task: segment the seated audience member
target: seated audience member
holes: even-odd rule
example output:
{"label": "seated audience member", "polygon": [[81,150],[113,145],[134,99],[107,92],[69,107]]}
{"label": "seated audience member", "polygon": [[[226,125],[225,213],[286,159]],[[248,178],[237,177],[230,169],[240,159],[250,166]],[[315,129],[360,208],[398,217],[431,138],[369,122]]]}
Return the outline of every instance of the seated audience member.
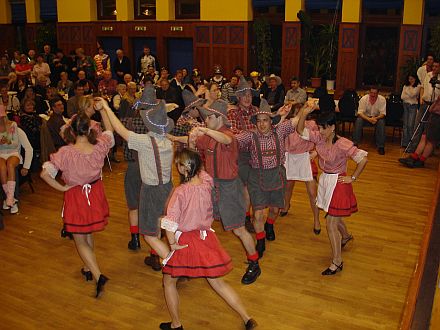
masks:
{"label": "seated audience member", "polygon": [[50,79],[51,71],[48,63],[46,63],[45,64],[43,55],[40,54],[36,56],[36,62],[33,67],[32,71],[32,75],[33,79],[36,83],[40,76],[42,76],[46,77],[46,78],[45,82],[47,86],[50,85],[51,81]]}
{"label": "seated audience member", "polygon": [[69,57],[64,55],[63,51],[60,49],[56,51],[56,54],[53,60],[53,64],[52,66],[53,68],[51,77],[52,83],[52,85],[57,86],[58,86],[58,82],[61,80],[61,76],[62,72],[66,72],[66,74],[71,71],[73,65],[73,61]]}
{"label": "seated audience member", "polygon": [[185,85],[183,82],[183,75],[181,70],[177,70],[174,78],[171,80],[170,85],[172,87],[173,87],[180,92],[184,89]]}
{"label": "seated audience member", "polygon": [[78,81],[76,81],[84,87],[84,94],[87,95],[91,94],[96,91],[96,87],[92,81],[86,78],[86,74],[85,71],[82,70],[78,72]]}
{"label": "seated audience member", "polygon": [[42,114],[45,113],[45,109],[44,100],[42,96],[35,93],[34,88],[30,87],[29,87],[25,90],[23,99],[21,101],[21,108],[24,108],[24,103],[29,100],[33,101],[35,110],[38,114]]}
{"label": "seated audience member", "polygon": [[237,97],[235,94],[236,89],[237,91],[239,79],[237,76],[232,76],[229,82],[225,83],[222,88],[221,91],[221,99],[225,101],[229,104],[236,104],[238,101]]}
{"label": "seated audience member", "polygon": [[11,71],[12,73],[12,70],[6,56],[2,56],[0,60],[0,83],[7,83],[9,79],[8,76]]}
{"label": "seated audience member", "polygon": [[122,99],[124,95],[127,91],[127,85],[123,84],[118,84],[116,88],[117,93],[114,96],[112,100],[112,105],[115,112],[119,111]]}
{"label": "seated audience member", "polygon": [[84,87],[80,84],[77,81],[74,86],[74,96],[69,98],[67,102],[67,115],[70,119],[74,114],[77,114],[79,108],[78,104],[79,98],[83,96],[84,94]]}
{"label": "seated audience member", "polygon": [[26,134],[34,150],[40,150],[40,131],[42,120],[40,116],[36,113],[35,108],[35,102],[31,100],[28,100],[24,102],[21,115],[20,116],[20,126]]}
{"label": "seated audience member", "polygon": [[107,99],[111,99],[116,93],[117,80],[112,79],[112,75],[110,70],[105,70],[102,74],[102,78],[99,82],[98,87],[98,89],[102,96],[106,98]]}
{"label": "seated audience member", "polygon": [[160,83],[160,88],[157,89],[156,95],[157,99],[164,99],[166,103],[173,103],[179,106],[178,108],[168,113],[168,116],[176,122],[180,116],[183,110],[183,101],[181,97],[181,93],[174,88],[170,86],[168,79],[162,79]]}
{"label": "seated audience member", "polygon": [[26,55],[22,54],[21,56],[20,54],[20,61],[15,67],[15,72],[19,80],[25,80],[29,85],[31,80],[30,80],[32,69],[32,65],[28,63],[28,61]]}
{"label": "seated audience member", "polygon": [[22,87],[23,85],[27,87],[28,83],[28,81],[26,80],[19,80],[16,73],[14,72],[10,72],[8,75],[8,81],[7,83],[8,91],[16,91],[18,92],[19,87],[19,83],[22,82]]}
{"label": "seated audience member", "polygon": [[66,71],[60,73],[60,79],[58,82],[57,87],[58,91],[61,96],[68,95],[70,95],[70,92],[73,91],[73,83],[72,81],[68,79],[68,75]]}
{"label": "seated audience member", "polygon": [[147,74],[145,74],[143,79],[147,78],[145,77],[150,77],[152,80],[154,85],[157,81],[159,79],[159,75],[157,73],[155,69],[152,65],[149,65],[147,70]]}
{"label": "seated audience member", "polygon": [[128,117],[132,116],[131,115],[131,109],[135,103],[137,98],[136,95],[137,88],[136,83],[132,82],[130,82],[127,86],[126,92],[124,94],[121,99],[121,100],[119,108],[119,114],[121,118]]}
{"label": "seated audience member", "polygon": [[25,133],[20,129],[18,128],[16,123],[8,120],[6,114],[4,107],[0,105],[0,177],[3,189],[6,195],[6,199],[3,204],[3,209],[10,209],[10,213],[14,214],[18,212],[18,208],[17,201],[14,196],[16,185],[16,168],[23,160],[21,154],[21,146],[25,147],[25,158],[23,166],[21,170],[21,175],[26,176],[31,165],[33,152]]}
{"label": "seated audience member", "polygon": [[125,84],[128,85],[128,83],[129,83],[133,81],[133,78],[131,74],[128,73],[124,75],[123,79]]}
{"label": "seated audience member", "polygon": [[160,73],[159,77],[156,81],[156,86],[161,87],[161,81],[163,80],[167,80],[169,83],[170,79],[169,71],[166,67],[162,67],[160,71]]}
{"label": "seated audience member", "polygon": [[295,76],[293,76],[290,81],[290,85],[291,89],[288,90],[285,97],[284,103],[287,104],[291,105],[300,104],[305,104],[305,103],[307,99],[307,94],[305,90],[301,88],[300,87],[300,83],[299,79]]}
{"label": "seated audience member", "polygon": [[209,82],[212,82],[217,84],[220,89],[224,86],[223,85],[227,83],[227,78],[222,75],[222,71],[220,67],[221,66],[215,66],[214,69],[214,74],[209,80]]}
{"label": "seated audience member", "polygon": [[20,63],[21,57],[20,51],[16,50],[15,50],[13,54],[13,57],[10,64],[12,69],[15,70],[16,65]]}
{"label": "seated audience member", "polygon": [[46,77],[42,75],[38,77],[35,84],[34,91],[36,95],[41,97],[43,100],[47,98],[47,87],[48,89],[47,81],[47,77]]}
{"label": "seated audience member", "polygon": [[56,149],[57,150],[66,144],[60,134],[61,127],[65,125],[65,121],[63,116],[64,110],[64,103],[60,97],[55,97],[50,101],[50,105],[52,112],[48,121],[47,122],[47,126],[53,142]]}
{"label": "seated audience member", "polygon": [[378,88],[372,87],[367,95],[362,97],[359,102],[357,117],[355,124],[353,136],[353,141],[355,145],[359,145],[361,141],[364,126],[371,126],[375,127],[375,140],[379,155],[385,155],[385,127],[386,105],[386,100],[379,92]]}
{"label": "seated audience member", "polygon": [[281,78],[273,74],[268,77],[268,88],[263,91],[263,96],[267,101],[270,107],[272,112],[276,112],[284,103],[285,94],[284,90],[284,86],[282,85]]}
{"label": "seated audience member", "polygon": [[72,69],[76,69],[74,71],[78,72],[83,71],[85,75],[84,79],[90,80],[94,80],[95,78],[95,64],[91,56],[86,56],[83,48],[77,48],[76,51],[76,66]]}

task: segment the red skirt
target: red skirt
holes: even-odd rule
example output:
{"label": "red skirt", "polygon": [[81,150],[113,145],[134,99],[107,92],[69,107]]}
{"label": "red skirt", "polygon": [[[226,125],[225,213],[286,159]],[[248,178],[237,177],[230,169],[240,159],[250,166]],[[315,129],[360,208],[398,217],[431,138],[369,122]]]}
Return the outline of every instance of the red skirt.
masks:
{"label": "red skirt", "polygon": [[333,192],[328,211],[328,215],[338,217],[347,217],[354,213],[358,211],[356,198],[354,194],[352,184],[342,183],[338,182]]}
{"label": "red skirt", "polygon": [[312,160],[310,161],[311,163],[312,172],[313,178],[315,178],[315,180],[318,175],[318,167],[315,160]]}
{"label": "red skirt", "polygon": [[108,223],[109,209],[108,203],[105,196],[102,180],[98,180],[92,184],[87,198],[85,187],[83,190],[83,186],[76,186],[65,192],[64,196],[63,219],[66,231],[73,233],[89,233],[103,230]]}
{"label": "red skirt", "polygon": [[188,277],[195,278],[199,277],[208,278],[214,278],[223,276],[232,270],[232,262],[230,257],[223,248],[214,232],[208,230],[206,238],[202,240],[199,229],[195,231],[187,232],[182,233],[178,241],[179,245],[188,245],[188,247],[180,250],[175,250],[174,253],[163,268],[163,273],[176,277]]}

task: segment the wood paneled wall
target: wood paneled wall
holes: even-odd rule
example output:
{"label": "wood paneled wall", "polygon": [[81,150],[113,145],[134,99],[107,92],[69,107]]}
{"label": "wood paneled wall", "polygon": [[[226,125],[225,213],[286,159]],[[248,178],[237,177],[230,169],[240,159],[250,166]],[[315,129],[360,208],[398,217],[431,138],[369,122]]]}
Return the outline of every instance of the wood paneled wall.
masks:
{"label": "wood paneled wall", "polygon": [[357,64],[359,45],[359,33],[360,27],[358,23],[341,23],[339,26],[339,34],[338,57],[337,68],[336,91],[336,97],[342,95],[343,91],[347,89],[355,89],[356,87]]}
{"label": "wood paneled wall", "polygon": [[282,48],[282,70],[281,68],[282,77],[281,77],[286,87],[290,85],[289,81],[292,76],[300,77],[300,69],[301,47],[301,22],[284,22],[283,25]]}
{"label": "wood paneled wall", "polygon": [[401,68],[405,66],[407,61],[412,58],[419,58],[421,49],[423,26],[421,25],[401,25],[400,32],[400,37],[398,59],[398,63],[396,85],[396,89],[400,88],[402,82],[401,72]]}
{"label": "wood paneled wall", "polygon": [[151,37],[156,38],[156,52],[161,64],[167,65],[167,38],[192,38],[194,50],[193,61],[205,77],[211,75],[215,64],[221,64],[225,76],[230,76],[234,67],[238,65],[242,67],[246,73],[248,72],[249,22],[181,22],[177,21],[169,22],[155,22],[137,21],[124,22],[103,21],[86,23],[58,23],[58,46],[67,52],[82,46],[88,54],[95,54],[97,40],[101,37],[122,37],[122,47],[126,50],[127,56],[133,58],[131,43],[131,38],[140,37]]}

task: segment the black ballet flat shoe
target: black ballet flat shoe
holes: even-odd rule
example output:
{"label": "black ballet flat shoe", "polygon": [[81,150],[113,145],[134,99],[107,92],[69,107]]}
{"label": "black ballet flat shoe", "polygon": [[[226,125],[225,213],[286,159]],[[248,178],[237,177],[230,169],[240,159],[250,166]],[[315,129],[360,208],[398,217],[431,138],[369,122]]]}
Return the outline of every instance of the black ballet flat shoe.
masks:
{"label": "black ballet flat shoe", "polygon": [[261,269],[260,269],[258,261],[249,261],[249,264],[247,269],[245,273],[242,278],[241,283],[246,285],[251,284],[257,280],[257,279],[261,274]]}
{"label": "black ballet flat shoe", "polygon": [[154,271],[158,271],[162,270],[162,266],[158,255],[152,255],[145,257],[144,262],[146,265],[151,267]]}
{"label": "black ballet flat shoe", "polygon": [[338,272],[342,271],[343,269],[343,263],[342,261],[340,265],[334,264],[336,263],[332,262],[333,265],[337,267],[335,270],[330,269],[330,267],[323,271],[322,274],[323,275],[325,276],[330,275],[334,275]]}
{"label": "black ballet flat shoe", "polygon": [[255,329],[258,325],[256,321],[252,318],[248,320],[245,324],[245,330],[251,330]]}
{"label": "black ballet flat shoe", "polygon": [[318,229],[314,228],[313,231],[315,235],[319,235],[321,233],[321,229]]}
{"label": "black ballet flat shoe", "polygon": [[266,234],[266,239],[269,241],[274,241],[275,239],[275,237],[274,224],[270,224],[266,222],[264,226],[264,227]]}
{"label": "black ballet flat shoe", "polygon": [[348,235],[350,236],[345,239],[342,239],[341,242],[341,246],[342,248],[346,246],[348,242],[349,242],[355,238],[351,235]]}
{"label": "black ballet flat shoe", "polygon": [[161,323],[159,327],[161,328],[159,329],[166,330],[182,330],[184,329],[182,325],[180,327],[174,328],[171,326],[172,322],[163,322],[165,323]]}
{"label": "black ballet flat shoe", "polygon": [[265,250],[265,240],[264,238],[262,239],[258,239],[257,241],[256,248],[257,253],[258,251],[259,257],[260,258],[262,258]]}
{"label": "black ballet flat shoe", "polygon": [[86,281],[91,281],[93,280],[93,276],[91,271],[89,270],[90,271],[85,271],[83,267],[81,270],[81,274],[84,276]]}
{"label": "black ballet flat shoe", "polygon": [[132,238],[128,243],[128,249],[135,251],[139,249],[140,249],[140,245],[139,234],[137,233],[135,234],[131,234]]}
{"label": "black ballet flat shoe", "polygon": [[72,240],[73,240],[73,237],[72,233],[68,232],[63,228],[62,227],[60,234],[62,238],[66,238],[66,237]]}
{"label": "black ballet flat shoe", "polygon": [[105,275],[101,274],[97,282],[96,287],[96,296],[94,297],[98,298],[101,296],[104,290],[104,287],[107,281],[109,280]]}
{"label": "black ballet flat shoe", "polygon": [[285,217],[288,213],[290,209],[290,206],[287,210],[286,210],[281,211],[280,209],[279,216],[281,217]]}

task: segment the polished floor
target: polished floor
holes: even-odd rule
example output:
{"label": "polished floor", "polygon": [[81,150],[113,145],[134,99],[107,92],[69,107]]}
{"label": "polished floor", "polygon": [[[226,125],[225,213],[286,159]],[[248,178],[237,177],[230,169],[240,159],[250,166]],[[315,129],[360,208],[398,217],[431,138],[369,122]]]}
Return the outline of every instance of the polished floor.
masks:
{"label": "polished floor", "polygon": [[[371,144],[367,143],[363,146],[370,152],[368,167],[354,186],[360,210],[346,222],[355,238],[343,251],[344,270],[331,278],[319,275],[330,263],[330,248],[326,233],[324,216],[321,212],[322,234],[316,237],[312,231],[312,221],[304,184],[296,184],[289,216],[279,219],[276,225],[277,241],[267,243],[267,251],[261,262],[262,274],[256,283],[249,286],[241,286],[240,279],[245,269],[245,255],[238,239],[222,230],[219,223],[214,223],[219,239],[233,258],[235,269],[224,279],[237,290],[251,314],[260,324],[259,329],[275,330],[294,329],[397,329],[404,304],[410,277],[414,270],[423,231],[437,176],[438,157],[429,158],[425,168],[412,170],[400,166],[397,160],[401,152],[396,143],[388,144],[386,156],[379,156]],[[140,252],[132,252],[127,249],[129,235],[123,185],[125,163],[113,165],[112,173],[106,166],[104,173],[104,181],[111,211],[110,223],[105,231],[96,234],[96,252],[102,271],[111,279],[102,298],[98,300],[93,297],[94,284],[85,282],[80,273],[81,264],[72,241],[60,238],[62,195],[45,184],[35,174],[35,193],[31,193],[27,185],[23,186],[19,215],[10,215],[5,211],[5,230],[0,232],[0,329],[157,329],[160,322],[169,320],[163,296],[160,272],[154,272],[143,264],[143,260],[148,250],[144,243]],[[243,328],[240,318],[212,291],[204,280],[198,279],[180,283],[181,317],[185,329],[235,330]],[[351,162],[349,173],[354,169]]]}

